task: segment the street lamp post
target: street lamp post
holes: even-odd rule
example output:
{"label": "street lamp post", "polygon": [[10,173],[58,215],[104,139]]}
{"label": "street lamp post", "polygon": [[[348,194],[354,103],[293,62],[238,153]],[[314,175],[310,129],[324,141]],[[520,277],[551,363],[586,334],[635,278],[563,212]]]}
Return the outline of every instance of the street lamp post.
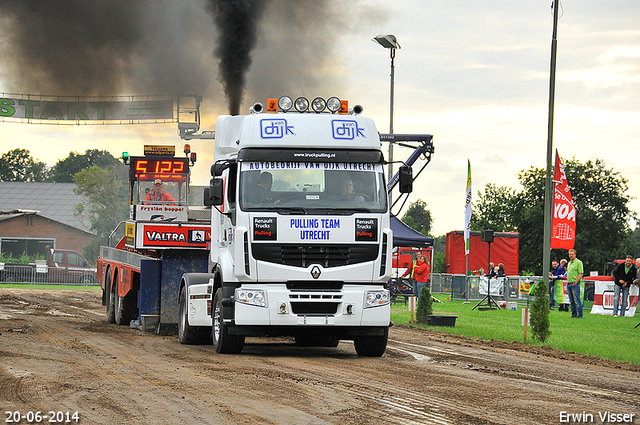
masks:
{"label": "street lamp post", "polygon": [[[382,34],[373,38],[374,41],[381,45],[381,46],[390,50],[391,69],[390,78],[390,135],[394,132],[393,126],[394,108],[394,62],[396,50],[397,49],[401,48],[395,36],[391,34],[386,35]],[[393,142],[389,140],[388,169],[388,181],[390,181],[393,176]],[[389,194],[389,202],[391,206],[391,194]]]}

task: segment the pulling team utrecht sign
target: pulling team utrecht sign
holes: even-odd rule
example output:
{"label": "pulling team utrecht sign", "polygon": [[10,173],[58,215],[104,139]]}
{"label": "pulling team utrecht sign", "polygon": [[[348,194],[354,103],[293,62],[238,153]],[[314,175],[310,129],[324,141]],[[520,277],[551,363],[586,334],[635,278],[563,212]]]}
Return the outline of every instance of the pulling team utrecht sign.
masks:
{"label": "pulling team utrecht sign", "polygon": [[576,210],[567,181],[566,175],[557,151],[556,156],[554,180],[555,185],[552,222],[551,249],[570,249],[574,248],[576,228]]}

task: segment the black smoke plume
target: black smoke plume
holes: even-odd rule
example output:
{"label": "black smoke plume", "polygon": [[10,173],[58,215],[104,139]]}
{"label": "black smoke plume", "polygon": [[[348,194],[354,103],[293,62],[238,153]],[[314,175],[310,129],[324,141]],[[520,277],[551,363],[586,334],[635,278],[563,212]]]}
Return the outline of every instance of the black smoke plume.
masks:
{"label": "black smoke plume", "polygon": [[[228,99],[229,113],[239,113],[244,93],[254,101],[282,95],[344,96],[343,70],[337,53],[340,40],[355,36],[352,30],[370,26],[372,35],[381,27],[389,13],[358,1],[321,0],[0,0],[0,92],[71,96],[89,96],[198,94],[205,97],[204,106],[213,108],[217,114],[223,109],[222,90]],[[216,75],[220,76],[222,88],[217,84]]]}
{"label": "black smoke plume", "polygon": [[220,60],[219,71],[227,98],[229,102],[229,112],[233,115],[239,114],[247,74],[252,62],[251,54],[255,47],[257,39],[258,25],[264,13],[267,0],[210,0],[209,6],[212,12],[215,24],[219,32],[216,42],[214,54]]}

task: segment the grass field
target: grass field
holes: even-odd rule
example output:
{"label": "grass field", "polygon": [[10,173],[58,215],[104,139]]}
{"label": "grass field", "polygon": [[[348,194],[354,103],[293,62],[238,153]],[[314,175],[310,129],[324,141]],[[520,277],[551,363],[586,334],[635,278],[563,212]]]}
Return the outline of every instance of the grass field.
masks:
{"label": "grass field", "polygon": [[[562,351],[579,353],[614,360],[640,364],[640,352],[637,348],[640,337],[640,327],[633,329],[640,321],[639,317],[615,317],[596,314],[591,315],[589,310],[584,310],[584,319],[572,319],[570,311],[564,312],[553,309],[549,314],[551,335],[544,345],[533,339],[530,327],[528,330],[526,344],[549,346]],[[420,324],[413,324],[413,326],[436,329],[449,333],[478,338],[524,342],[524,328],[521,324],[522,320],[522,308],[526,305],[526,301],[520,301],[517,311],[511,310],[472,310],[478,302],[447,301],[447,296],[436,294],[436,298],[441,299],[442,303],[433,303],[433,314],[453,314],[458,316],[455,327],[432,327]],[[395,323],[408,325],[412,315],[404,303],[392,303],[391,320]],[[592,303],[588,302],[585,307],[590,308]]]}

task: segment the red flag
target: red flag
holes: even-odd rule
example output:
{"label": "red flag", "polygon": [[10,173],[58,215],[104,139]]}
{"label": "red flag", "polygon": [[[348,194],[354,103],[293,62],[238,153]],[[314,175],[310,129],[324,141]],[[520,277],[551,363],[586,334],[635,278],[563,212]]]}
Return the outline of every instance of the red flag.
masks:
{"label": "red flag", "polygon": [[555,184],[552,222],[551,249],[555,249],[559,248],[570,249],[574,248],[576,227],[576,211],[567,181],[566,175],[559,156],[556,149],[556,157],[554,177],[553,180]]}

